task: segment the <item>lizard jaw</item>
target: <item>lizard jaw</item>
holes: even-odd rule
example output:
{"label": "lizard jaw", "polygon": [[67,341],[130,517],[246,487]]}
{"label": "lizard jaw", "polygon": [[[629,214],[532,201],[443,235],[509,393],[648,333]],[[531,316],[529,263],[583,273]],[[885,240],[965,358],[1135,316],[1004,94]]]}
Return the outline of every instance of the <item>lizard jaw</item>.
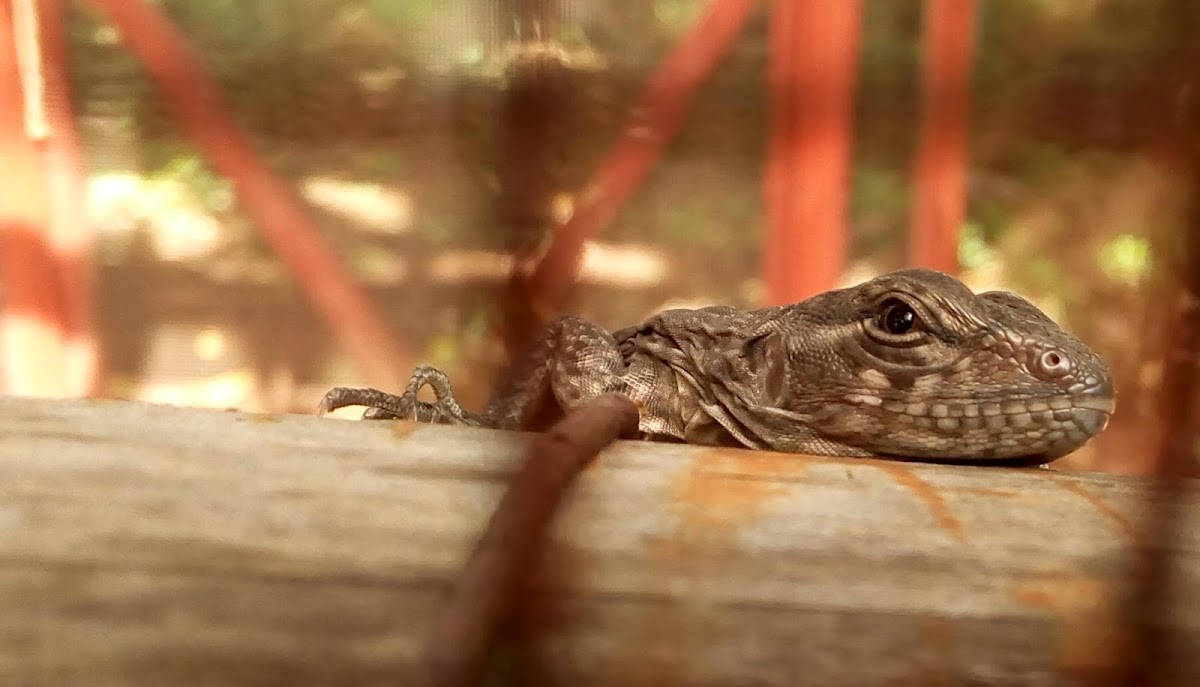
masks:
{"label": "lizard jaw", "polygon": [[1072,399],[1073,405],[1072,420],[1078,429],[1085,435],[1076,448],[1105,429],[1116,407],[1115,393],[1110,380],[1106,380]]}

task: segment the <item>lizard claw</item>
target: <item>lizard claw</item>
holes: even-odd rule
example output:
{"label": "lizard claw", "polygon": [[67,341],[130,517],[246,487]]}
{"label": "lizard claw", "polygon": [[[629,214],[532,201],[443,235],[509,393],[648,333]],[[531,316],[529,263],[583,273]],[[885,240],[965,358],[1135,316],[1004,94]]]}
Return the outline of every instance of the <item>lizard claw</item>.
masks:
{"label": "lizard claw", "polygon": [[402,416],[387,409],[375,407],[370,407],[365,410],[362,416],[362,420],[389,420],[412,419],[408,417]]}
{"label": "lizard claw", "polygon": [[[430,366],[423,365],[416,368],[404,392],[398,395],[371,388],[335,387],[326,393],[317,408],[317,415],[323,415],[340,408],[350,406],[364,406],[368,409],[362,415],[362,420],[408,420],[438,424],[453,424],[483,427],[492,425],[487,418],[464,410],[453,397],[446,374]],[[421,401],[416,397],[424,386],[431,386],[437,401],[432,403]]]}
{"label": "lizard claw", "polygon": [[323,416],[336,409],[344,406],[341,400],[345,393],[348,389],[344,387],[337,387],[328,391],[323,397],[317,407],[316,412],[316,416]]}

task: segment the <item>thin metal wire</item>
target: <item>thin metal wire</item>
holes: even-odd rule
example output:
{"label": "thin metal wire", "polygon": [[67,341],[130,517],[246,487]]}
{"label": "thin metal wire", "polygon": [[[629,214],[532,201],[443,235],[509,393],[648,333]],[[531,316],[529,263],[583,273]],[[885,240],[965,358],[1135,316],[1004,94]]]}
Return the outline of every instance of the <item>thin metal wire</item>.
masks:
{"label": "thin metal wire", "polygon": [[478,683],[498,636],[498,629],[516,609],[521,592],[540,560],[548,527],[560,503],[579,472],[604,448],[618,438],[632,435],[637,429],[638,411],[633,401],[621,394],[606,394],[584,405],[534,440],[459,579],[452,600],[435,627],[409,684],[425,687],[464,687]]}

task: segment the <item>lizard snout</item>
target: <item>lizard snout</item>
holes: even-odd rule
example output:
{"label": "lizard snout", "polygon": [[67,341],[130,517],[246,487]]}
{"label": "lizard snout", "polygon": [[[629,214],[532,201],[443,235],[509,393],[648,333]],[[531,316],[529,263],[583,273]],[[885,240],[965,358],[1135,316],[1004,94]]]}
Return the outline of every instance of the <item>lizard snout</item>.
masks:
{"label": "lizard snout", "polygon": [[1089,437],[1096,435],[1105,428],[1112,414],[1115,410],[1115,393],[1111,380],[1106,379],[1086,390],[1075,398],[1072,419],[1079,429]]}

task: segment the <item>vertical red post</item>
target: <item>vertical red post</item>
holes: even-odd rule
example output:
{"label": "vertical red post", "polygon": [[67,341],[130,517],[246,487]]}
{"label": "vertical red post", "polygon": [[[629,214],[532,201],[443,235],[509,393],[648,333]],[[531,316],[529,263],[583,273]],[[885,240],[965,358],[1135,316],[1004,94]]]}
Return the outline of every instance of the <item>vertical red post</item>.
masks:
{"label": "vertical red post", "polygon": [[44,112],[41,86],[44,72],[40,57],[36,3],[1,2],[0,7],[0,158],[3,162],[3,181],[0,185],[0,277],[3,281],[4,309],[0,317],[0,378],[7,394],[64,396],[76,394],[66,368],[66,334],[69,329],[57,255],[50,231],[52,219],[43,151],[51,132]]}
{"label": "vertical red post", "polygon": [[955,273],[958,268],[957,251],[958,233],[964,221],[965,206],[966,150],[970,68],[976,0],[926,0],[923,81],[923,110],[919,144],[915,164],[915,195],[911,222],[912,232],[908,264]]}
{"label": "vertical red post", "polygon": [[843,270],[848,242],[846,209],[849,191],[853,128],[853,104],[861,40],[861,0],[777,0],[771,21],[769,80],[771,102],[765,185],[768,231],[763,262],[768,302],[774,304],[792,302],[834,287]]}

